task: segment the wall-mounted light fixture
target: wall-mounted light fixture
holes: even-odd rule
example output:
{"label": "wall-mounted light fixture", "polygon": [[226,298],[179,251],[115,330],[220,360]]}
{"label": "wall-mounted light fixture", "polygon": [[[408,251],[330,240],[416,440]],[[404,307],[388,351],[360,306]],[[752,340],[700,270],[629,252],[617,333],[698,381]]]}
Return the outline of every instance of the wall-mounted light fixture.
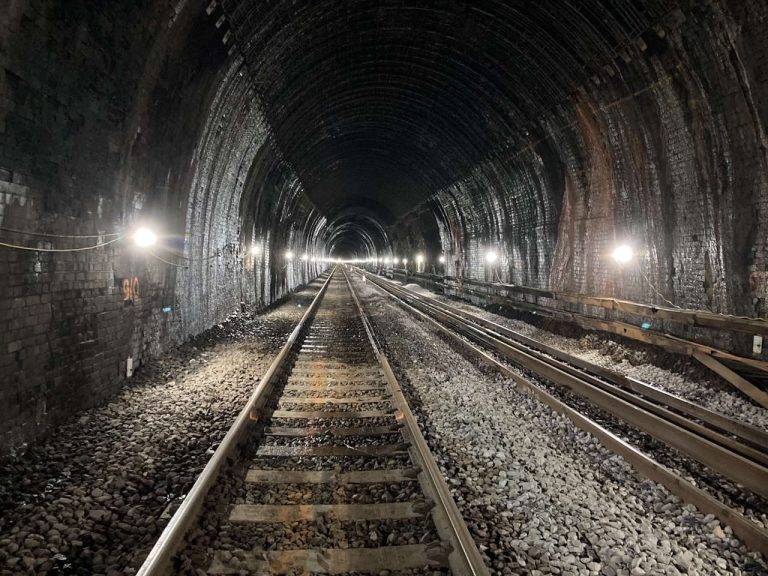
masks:
{"label": "wall-mounted light fixture", "polygon": [[612,253],[612,257],[617,263],[621,264],[625,264],[629,262],[634,258],[634,252],[630,245],[624,244],[618,246],[614,249]]}
{"label": "wall-mounted light fixture", "polygon": [[156,234],[149,229],[144,227],[140,227],[135,231],[133,235],[133,239],[135,243],[138,247],[145,248],[153,245],[157,243],[157,238]]}

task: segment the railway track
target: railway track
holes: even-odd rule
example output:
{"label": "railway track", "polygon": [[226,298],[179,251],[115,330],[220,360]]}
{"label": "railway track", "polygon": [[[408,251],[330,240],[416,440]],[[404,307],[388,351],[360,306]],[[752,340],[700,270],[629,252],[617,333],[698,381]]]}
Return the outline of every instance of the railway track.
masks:
{"label": "railway track", "polygon": [[[358,573],[410,570],[412,574],[440,572],[458,575],[487,575],[487,570],[442,477],[342,267],[333,270],[233,426],[158,540],[138,574],[145,576],[181,572],[217,574]],[[188,534],[200,531],[205,519],[223,504],[213,497],[214,486],[218,495],[230,494],[219,530],[227,537],[209,544],[204,566],[182,565],[180,552],[190,545]],[[221,489],[227,482],[237,489]]]}
{"label": "railway track", "polygon": [[[672,395],[639,381],[590,363],[476,315],[414,291],[365,271],[357,270],[387,294],[466,350],[488,363],[557,411],[567,416],[578,426],[594,435],[608,448],[624,457],[642,474],[662,484],[682,499],[697,506],[703,512],[713,514],[726,524],[750,547],[768,555],[768,531],[709,493],[697,487],[672,469],[664,466],[602,426],[547,387],[543,382],[563,387],[575,396],[734,483],[763,502],[768,498],[768,434],[762,430]],[[537,379],[528,378],[510,369],[506,362],[522,368]]]}

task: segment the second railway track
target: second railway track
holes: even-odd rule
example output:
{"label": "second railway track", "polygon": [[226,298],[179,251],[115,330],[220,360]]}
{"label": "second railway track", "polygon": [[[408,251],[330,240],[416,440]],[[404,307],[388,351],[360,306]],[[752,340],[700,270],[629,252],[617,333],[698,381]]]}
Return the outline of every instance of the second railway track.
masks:
{"label": "second railway track", "polygon": [[[246,406],[149,555],[138,574],[151,575],[182,572],[216,574],[370,573],[406,571],[410,574],[484,575],[489,574],[441,475],[343,269],[337,268],[331,274]],[[220,514],[213,523],[205,516]]]}
{"label": "second railway track", "polygon": [[[587,362],[479,316],[359,269],[370,281],[469,353],[480,358],[557,411],[567,416],[578,426],[594,435],[608,448],[622,456],[644,475],[662,484],[681,498],[724,521],[750,548],[768,554],[768,530],[688,480],[673,469],[665,466],[593,420],[595,409],[637,430],[658,442],[667,450],[671,448],[702,467],[710,469],[759,502],[765,502],[768,495],[768,434],[762,430],[710,410],[618,373]],[[509,369],[507,362],[522,368],[536,379]],[[568,391],[573,398],[568,400],[550,384]]]}

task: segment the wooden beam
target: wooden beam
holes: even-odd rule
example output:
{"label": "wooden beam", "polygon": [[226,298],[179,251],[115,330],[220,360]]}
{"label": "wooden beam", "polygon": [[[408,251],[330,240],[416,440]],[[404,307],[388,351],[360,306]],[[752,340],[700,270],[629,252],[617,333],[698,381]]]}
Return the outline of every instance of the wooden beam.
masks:
{"label": "wooden beam", "polygon": [[391,411],[304,411],[282,410],[275,410],[272,414],[272,418],[301,419],[317,419],[340,418],[376,418],[393,417],[394,409]]}
{"label": "wooden beam", "polygon": [[269,436],[294,437],[325,436],[339,437],[362,436],[378,436],[399,433],[402,427],[399,423],[387,426],[369,427],[267,427],[264,431],[264,435]]}
{"label": "wooden beam", "polygon": [[260,551],[244,550],[237,553],[237,563],[232,562],[233,555],[216,552],[207,573],[214,575],[241,574],[245,572],[251,574],[280,574],[297,573],[340,574],[352,572],[373,573],[430,567],[435,568],[448,566],[449,547],[442,545],[413,544],[400,546],[387,546],[375,548],[321,549],[306,549],[275,551]]}
{"label": "wooden beam", "polygon": [[389,445],[373,445],[354,447],[329,445],[331,446],[260,446],[257,451],[257,456],[309,457],[334,456],[373,457],[399,455],[408,454],[408,443],[400,443]]}
{"label": "wooden beam", "polygon": [[233,506],[229,519],[232,523],[283,523],[303,521],[312,521],[322,517],[327,517],[342,521],[393,520],[420,518],[424,517],[429,511],[430,507],[427,502],[400,502],[369,504],[308,504],[286,505],[263,505],[241,504]]}
{"label": "wooden beam", "polygon": [[473,279],[453,277],[446,277],[445,280],[464,289],[464,284],[482,287],[490,291],[524,295],[564,302],[598,307],[646,318],[656,318],[686,325],[756,334],[768,335],[768,319],[720,314],[704,310],[684,309],[652,305],[608,297],[596,296],[570,292],[562,292],[504,283],[491,283]]}
{"label": "wooden beam", "polygon": [[409,469],[391,469],[342,472],[333,470],[311,471],[268,470],[252,469],[248,470],[246,477],[246,482],[253,483],[283,484],[358,484],[381,483],[396,483],[416,481],[419,470],[417,467]]}
{"label": "wooden beam", "polygon": [[495,304],[538,314],[542,316],[576,324],[581,327],[590,330],[598,330],[615,334],[656,346],[673,353],[691,356],[697,351],[715,357],[735,362],[768,373],[768,362],[761,360],[739,356],[719,349],[652,330],[647,330],[625,322],[610,320],[604,320],[573,313],[557,310],[539,305],[518,301],[505,297],[464,288],[463,292],[480,297]]}
{"label": "wooden beam", "polygon": [[768,408],[768,394],[711,356],[697,351],[692,354],[698,361],[719,375],[764,408]]}
{"label": "wooden beam", "polygon": [[350,404],[381,403],[391,401],[391,398],[379,396],[360,396],[338,397],[310,397],[282,396],[279,401],[281,405],[286,404],[305,404],[309,405],[322,404],[345,405]]}

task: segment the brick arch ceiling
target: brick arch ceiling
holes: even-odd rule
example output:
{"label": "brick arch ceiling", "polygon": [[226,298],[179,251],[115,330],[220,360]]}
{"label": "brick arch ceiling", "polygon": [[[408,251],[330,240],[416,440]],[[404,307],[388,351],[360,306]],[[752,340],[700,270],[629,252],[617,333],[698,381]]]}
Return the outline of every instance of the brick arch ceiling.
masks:
{"label": "brick arch ceiling", "polygon": [[396,218],[441,188],[461,178],[495,150],[524,143],[543,113],[557,106],[636,38],[666,9],[659,2],[636,0],[567,0],[532,2],[525,0],[433,1],[413,0],[224,0],[222,6],[236,49],[243,53],[281,150],[296,169],[309,196],[330,221],[344,207],[374,203]]}

